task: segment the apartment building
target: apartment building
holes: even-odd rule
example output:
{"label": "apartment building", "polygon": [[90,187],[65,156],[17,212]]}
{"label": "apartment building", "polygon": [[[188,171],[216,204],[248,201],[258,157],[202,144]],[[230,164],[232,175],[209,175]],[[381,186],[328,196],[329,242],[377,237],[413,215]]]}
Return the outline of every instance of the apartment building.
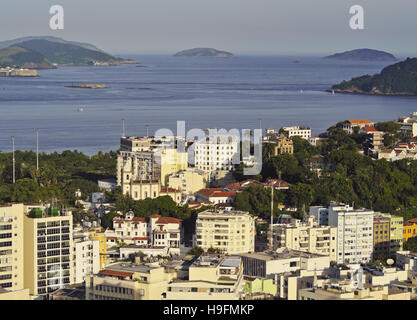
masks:
{"label": "apartment building", "polygon": [[417,274],[417,254],[409,251],[398,251],[396,254],[396,265],[400,268],[410,273],[411,276],[416,276]]}
{"label": "apartment building", "polygon": [[397,122],[397,123],[401,125],[400,130],[401,136],[404,137],[413,137],[417,136],[417,112],[413,112],[407,117],[400,117]]}
{"label": "apartment building", "polygon": [[289,127],[283,127],[282,130],[284,134],[287,138],[290,138],[294,136],[297,136],[307,140],[311,137],[311,129],[310,127],[302,126],[291,126]]}
{"label": "apartment building", "polygon": [[337,263],[365,263],[370,261],[372,257],[373,247],[373,223],[374,211],[365,209],[356,209],[346,204],[338,204],[332,201],[329,207],[324,207],[314,206],[310,207],[310,215],[315,216],[318,220],[320,224],[337,227]]}
{"label": "apartment building", "polygon": [[30,294],[35,295],[43,296],[61,288],[65,285],[70,284],[73,279],[73,220],[71,214],[53,207],[43,209],[41,208],[33,208],[24,218],[24,287],[30,289]]}
{"label": "apartment building", "polygon": [[99,240],[94,240],[90,239],[88,235],[78,234],[73,236],[73,278],[72,283],[75,284],[83,283],[88,275],[93,274],[97,274],[100,270],[100,244]]}
{"label": "apartment building", "polygon": [[[117,160],[117,184],[122,187],[123,194],[126,194],[128,186],[134,182],[145,181],[159,181],[162,187],[165,187],[167,183],[167,176],[188,167],[188,155],[185,150],[185,146],[182,148],[178,148],[177,137],[167,137],[163,138],[147,137],[121,137],[121,146]],[[152,197],[150,193],[149,197]]]}
{"label": "apartment building", "polygon": [[403,241],[404,243],[408,241],[409,239],[417,236],[417,224],[415,223],[410,223],[409,221],[403,224]]}
{"label": "apartment building", "polygon": [[255,238],[255,224],[254,219],[248,212],[236,211],[214,211],[208,210],[198,214],[196,222],[196,233],[194,241],[194,245],[199,246],[206,250],[210,248],[217,248],[228,254],[236,254],[241,253],[254,252]]}
{"label": "apartment building", "polygon": [[306,288],[298,290],[298,300],[410,300],[411,296],[410,292],[406,292],[397,288],[393,288],[387,285],[383,286],[374,286],[366,285],[362,288],[354,288],[349,280],[340,280],[326,279],[319,286],[311,288]]}
{"label": "apartment building", "polygon": [[237,136],[229,135],[214,134],[206,137],[206,138],[198,140],[194,143],[194,167],[207,173],[208,173],[210,180],[214,179],[219,171],[232,171],[236,165],[240,164],[239,139]]}
{"label": "apartment building", "polygon": [[166,292],[169,280],[171,280],[165,272],[163,267],[146,264],[116,263],[108,266],[98,274],[86,277],[86,300],[161,300],[164,292]]}
{"label": "apartment building", "polygon": [[105,235],[101,227],[97,227],[99,228],[92,228],[88,230],[88,233],[91,240],[95,240],[99,241],[99,255],[100,259],[99,264],[99,270],[103,269],[109,262],[109,256],[107,252],[107,240]]}
{"label": "apartment building", "polygon": [[19,291],[25,289],[24,282],[24,226],[23,222],[24,216],[24,204],[5,204],[0,206],[0,290],[2,289],[7,290],[7,292]]}
{"label": "apartment building", "polygon": [[390,255],[390,247],[391,243],[390,241],[391,237],[390,236],[391,222],[389,218],[383,217],[374,217],[373,234],[374,234],[373,239],[374,246],[373,253],[373,260],[386,260]]}
{"label": "apartment building", "polygon": [[393,215],[385,213],[375,213],[375,217],[384,217],[389,219],[390,221],[390,251],[389,255],[391,258],[395,258],[397,250],[398,251],[402,251],[403,247],[403,217]]}
{"label": "apartment building", "polygon": [[239,300],[244,291],[243,270],[243,265],[240,257],[216,255],[202,255],[189,266],[189,273],[188,280],[173,280],[168,285],[165,297],[166,300]]}
{"label": "apartment building", "polygon": [[162,217],[159,215],[153,215],[147,218],[139,217],[134,217],[133,212],[128,212],[123,219],[118,217],[113,219],[113,227],[115,231],[115,237],[120,240],[128,244],[143,245],[149,245],[155,247],[159,247],[168,248],[170,254],[179,254],[182,237],[182,221],[172,217]]}
{"label": "apartment building", "polygon": [[275,224],[272,226],[273,234],[273,240],[274,248],[287,248],[293,250],[315,253],[330,256],[331,261],[337,261],[337,227],[319,225],[316,221],[316,217],[310,216],[304,221],[296,219],[291,219],[290,223]]}
{"label": "apartment building", "polygon": [[187,168],[187,169],[179,171],[168,176],[167,181],[167,186],[176,190],[180,190],[183,197],[191,196],[198,191],[207,187],[207,184],[209,180],[209,174],[203,171],[193,168]]}
{"label": "apartment building", "polygon": [[309,271],[318,271],[326,269],[330,266],[330,257],[327,255],[323,255],[284,248],[280,248],[275,251],[255,252],[257,253],[239,254],[242,258],[244,269],[244,275],[246,276],[264,278],[275,278],[276,273],[277,274],[293,273],[300,270]]}

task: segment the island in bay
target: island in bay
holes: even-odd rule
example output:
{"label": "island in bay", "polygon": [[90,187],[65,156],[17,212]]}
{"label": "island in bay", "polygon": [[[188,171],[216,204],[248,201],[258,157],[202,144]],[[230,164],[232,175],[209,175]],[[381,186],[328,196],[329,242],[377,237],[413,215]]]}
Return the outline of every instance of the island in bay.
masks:
{"label": "island in bay", "polygon": [[365,75],[360,77],[354,78],[349,81],[344,81],[328,90],[340,93],[350,93],[376,95],[397,96],[413,96],[417,95],[417,58],[407,58],[406,60],[386,67],[379,74],[371,75]]}
{"label": "island in bay", "polygon": [[27,69],[53,69],[59,66],[111,66],[123,64],[138,64],[139,62],[129,59],[124,59],[107,53],[90,44],[68,41],[54,37],[26,37],[17,39],[0,42],[0,67],[18,68]]}
{"label": "island in bay", "polygon": [[366,49],[357,49],[334,54],[329,56],[324,57],[324,59],[338,60],[355,61],[397,61],[396,57],[388,52],[370,49],[364,48]]}
{"label": "island in bay", "polygon": [[225,51],[223,51],[211,48],[196,48],[192,49],[189,49],[181,51],[175,54],[174,55],[174,56],[179,57],[206,57],[225,58],[233,58],[236,56],[235,55],[229,52]]}

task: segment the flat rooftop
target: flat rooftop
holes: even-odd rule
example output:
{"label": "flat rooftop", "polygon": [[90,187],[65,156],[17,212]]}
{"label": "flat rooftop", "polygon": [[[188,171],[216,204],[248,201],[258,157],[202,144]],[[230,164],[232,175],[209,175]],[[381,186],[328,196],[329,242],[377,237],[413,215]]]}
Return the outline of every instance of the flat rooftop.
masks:
{"label": "flat rooftop", "polygon": [[240,254],[241,257],[246,257],[251,258],[268,261],[285,259],[296,258],[315,258],[326,257],[326,256],[314,253],[292,250],[286,248],[280,252],[275,252],[269,251],[252,253]]}
{"label": "flat rooftop", "polygon": [[125,262],[121,262],[105,267],[105,269],[101,271],[114,271],[122,273],[150,273],[151,270],[158,269],[159,267],[142,264],[136,264]]}

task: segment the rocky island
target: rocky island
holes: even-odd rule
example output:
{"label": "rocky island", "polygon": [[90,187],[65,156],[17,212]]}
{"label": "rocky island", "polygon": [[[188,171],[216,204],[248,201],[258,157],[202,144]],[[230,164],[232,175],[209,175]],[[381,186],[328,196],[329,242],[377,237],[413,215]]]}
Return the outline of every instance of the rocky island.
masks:
{"label": "rocky island", "polygon": [[236,56],[235,55],[231,53],[226,51],[222,51],[211,48],[193,48],[195,49],[190,49],[184,50],[179,52],[174,55],[176,57],[206,57],[225,58],[233,58]]}
{"label": "rocky island", "polygon": [[324,57],[324,59],[338,60],[357,61],[397,61],[397,58],[393,55],[387,52],[370,49],[355,49],[357,50],[345,51],[347,52],[338,53],[328,56]]}
{"label": "rocky island", "polygon": [[413,96],[417,95],[417,58],[407,58],[406,60],[386,67],[378,74],[372,76],[370,75],[365,75],[360,77],[354,78],[349,81],[344,81],[328,90],[340,93],[349,93],[374,95],[397,96]]}
{"label": "rocky island", "polygon": [[107,86],[103,84],[72,84],[74,85],[67,86],[65,87],[72,88],[78,88],[95,89],[102,89],[107,88]]}

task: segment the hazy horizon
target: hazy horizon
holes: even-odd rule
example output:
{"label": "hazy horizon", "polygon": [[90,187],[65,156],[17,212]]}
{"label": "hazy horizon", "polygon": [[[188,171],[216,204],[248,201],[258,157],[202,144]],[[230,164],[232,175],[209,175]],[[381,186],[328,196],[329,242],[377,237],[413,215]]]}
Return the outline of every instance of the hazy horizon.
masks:
{"label": "hazy horizon", "polygon": [[[86,3],[81,0],[73,0],[69,3],[63,3],[47,0],[37,3],[27,0],[22,0],[17,3],[13,0],[3,0],[0,15],[0,41],[29,36],[56,36],[67,40],[92,43],[101,49],[114,54],[172,54],[185,49],[200,47],[208,47],[232,52],[238,55],[324,55],[361,48],[367,48],[386,51],[400,57],[417,55],[417,44],[409,39],[414,39],[417,23],[414,14],[417,10],[417,2],[412,0],[403,0],[401,5],[396,5],[387,0],[358,0],[353,3],[349,1],[318,0],[313,4],[307,0],[283,0],[279,2],[271,0],[259,0],[255,2],[248,0],[213,0],[209,3],[202,0],[138,0],[134,2],[127,0],[119,0],[117,4],[111,4],[98,0],[90,0]],[[349,9],[353,4],[363,5],[365,12],[365,30],[350,30],[349,25]],[[49,25],[49,8],[57,3],[64,7],[65,17],[65,30],[50,30]]]}

